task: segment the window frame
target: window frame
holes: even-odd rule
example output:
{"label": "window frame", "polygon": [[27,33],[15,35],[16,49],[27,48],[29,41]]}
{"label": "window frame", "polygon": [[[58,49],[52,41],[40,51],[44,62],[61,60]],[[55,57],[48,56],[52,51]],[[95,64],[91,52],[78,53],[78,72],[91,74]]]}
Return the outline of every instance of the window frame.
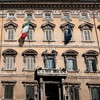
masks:
{"label": "window frame", "polygon": [[[62,55],[64,57],[64,61],[65,67],[64,67],[67,71],[68,72],[79,72],[78,66],[77,63],[77,58],[78,52],[73,50],[67,50],[69,51],[65,51]],[[74,61],[73,64],[74,65],[75,63],[75,66],[72,67],[76,67],[72,70],[68,70],[68,68],[67,63],[68,65],[67,61],[68,59],[72,59]]]}
{"label": "window frame", "polygon": [[[92,89],[99,89],[99,92],[100,92],[100,84],[97,83],[86,83],[86,85],[88,85],[89,91],[90,92],[90,98],[91,98],[91,100],[97,100],[96,97],[97,97],[97,91],[96,91],[96,96],[95,96],[95,99],[93,99],[93,93],[92,94],[93,90]],[[100,99],[100,95],[98,95],[99,96],[99,99],[98,100]],[[100,94],[100,93],[99,93]]]}
{"label": "window frame", "polygon": [[52,42],[54,42],[54,31],[52,27],[53,26],[48,25],[46,26],[45,26],[43,30],[44,34],[44,36],[43,41]]}
{"label": "window frame", "polygon": [[[23,59],[23,65],[24,63],[23,67],[24,65],[23,71],[35,71],[36,61],[37,52],[35,50],[29,49],[27,50],[26,50],[22,53]],[[30,60],[29,59],[32,60],[33,60],[33,64],[29,64],[32,65],[34,65],[30,67],[32,69],[26,68],[29,66],[25,66],[28,65],[25,63],[27,63],[26,59]],[[28,59],[28,58],[26,57],[32,57]]]}
{"label": "window frame", "polygon": [[34,90],[34,100],[37,100],[38,98],[38,94],[39,96],[38,91],[38,86],[37,81],[22,81],[23,87],[24,85],[25,93],[25,100],[26,100],[27,97],[26,92],[26,87],[29,86],[33,86]]}
{"label": "window frame", "polygon": [[[25,20],[34,20],[34,16],[33,12],[28,11],[26,12],[25,13]],[[31,14],[31,17],[27,16]]]}
{"label": "window frame", "polygon": [[[89,13],[87,12],[81,12],[79,18],[80,20],[87,21],[89,20]],[[83,15],[87,15],[86,16],[84,19]]]}
{"label": "window frame", "polygon": [[[5,38],[9,41],[11,41],[15,40],[16,34],[15,35],[16,31],[16,30],[14,26],[13,25],[9,25],[7,28],[6,33],[7,31],[7,36],[6,37],[8,38]],[[11,32],[12,30],[12,34],[8,32]]]}
{"label": "window frame", "polygon": [[[86,53],[83,53],[82,57],[83,55],[84,59],[86,67],[86,71],[84,72],[89,73],[94,73],[98,72],[98,68],[97,64],[98,66],[98,61],[97,57],[99,53],[96,51],[91,50],[87,51]],[[88,61],[90,60],[94,60],[95,62],[95,69],[94,67],[95,70],[93,72],[93,65],[92,67],[92,71],[90,71]]]}
{"label": "window frame", "polygon": [[[69,100],[80,100],[80,92],[79,91],[80,91],[80,83],[66,83],[66,85],[65,85],[65,90],[66,90],[66,97],[68,97]],[[77,89],[77,93],[78,93],[78,95],[75,95],[76,92],[71,92],[71,91],[74,91],[75,89]],[[71,88],[73,88],[71,89]],[[78,96],[78,97],[77,97]],[[73,98],[74,98],[74,99]],[[76,99],[75,98],[76,98]]]}
{"label": "window frame", "polygon": [[43,59],[44,63],[45,69],[48,69],[47,66],[47,59],[53,59],[54,65],[53,63],[54,67],[49,69],[55,69],[56,69],[57,65],[56,67],[56,57],[58,53],[54,50],[50,51],[52,52],[50,53],[49,54],[47,50],[43,52],[42,55],[44,59],[44,61]]}
{"label": "window frame", "polygon": [[[61,15],[61,19],[65,21],[71,21],[71,13],[69,12],[62,12]],[[67,17],[66,18],[66,16],[67,16]]]}
{"label": "window frame", "polygon": [[[76,57],[74,56],[66,56],[66,67],[65,65],[66,70],[70,72],[73,71],[77,71],[78,69],[77,68],[77,64]],[[73,60],[73,66],[68,66],[68,62],[69,60]],[[68,67],[73,67],[72,70],[67,70],[70,68]]]}
{"label": "window frame", "polygon": [[[35,33],[34,27],[33,29],[31,25],[30,24],[29,29],[28,36],[24,39],[26,40],[24,41],[29,42],[27,41],[32,42],[34,41]],[[31,34],[30,32],[31,30]],[[30,35],[32,36],[29,36]],[[30,40],[30,38],[31,38],[31,39]]]}
{"label": "window frame", "polygon": [[[26,67],[23,70],[27,70],[27,71],[34,71],[35,70],[35,56],[34,55],[28,55],[26,54],[26,55],[24,55],[24,66]],[[33,60],[33,64],[31,64],[31,65],[33,65],[33,66],[27,66],[27,64],[30,65],[30,63],[32,63],[32,62],[26,60]],[[27,57],[28,57],[28,58]],[[30,58],[29,57],[30,57]],[[28,63],[27,62],[28,62]],[[29,62],[30,62],[30,63]]]}
{"label": "window frame", "polygon": [[[1,81],[1,82],[3,86],[3,99],[8,100],[16,99],[15,98],[15,87],[16,81]],[[5,98],[5,86],[12,86],[13,91],[12,89],[12,98]],[[10,93],[11,93],[11,92],[7,92],[7,94]],[[11,94],[10,94],[10,95],[11,95]]]}
{"label": "window frame", "polygon": [[[48,21],[52,21],[53,17],[53,16],[52,12],[47,12],[47,11],[43,13],[43,20]],[[49,15],[49,17],[45,16],[48,15]]]}
{"label": "window frame", "polygon": [[[83,41],[93,41],[92,37],[92,33],[90,29],[83,29],[82,33],[83,35]],[[87,39],[86,40],[86,38],[87,38]]]}
{"label": "window frame", "polygon": [[16,12],[7,12],[7,20],[16,20]]}
{"label": "window frame", "polygon": [[[46,55],[45,64],[45,69],[55,69],[56,68],[55,65],[56,67],[55,62],[55,56],[49,56],[51,55],[47,56]],[[51,66],[46,66],[48,65],[48,61],[48,59],[52,59],[53,63],[51,64],[49,64]],[[52,64],[54,66],[51,67]]]}
{"label": "window frame", "polygon": [[[15,50],[9,49],[7,50],[5,50],[2,54],[4,57],[4,61],[3,59],[4,63],[4,68],[3,66],[2,70],[9,71],[16,71],[16,62],[15,61],[17,53]],[[12,66],[7,66],[9,63],[10,62],[6,62],[10,60],[11,61],[10,64],[12,64]],[[12,58],[9,58],[10,57]],[[8,59],[9,60],[7,60],[7,59]]]}

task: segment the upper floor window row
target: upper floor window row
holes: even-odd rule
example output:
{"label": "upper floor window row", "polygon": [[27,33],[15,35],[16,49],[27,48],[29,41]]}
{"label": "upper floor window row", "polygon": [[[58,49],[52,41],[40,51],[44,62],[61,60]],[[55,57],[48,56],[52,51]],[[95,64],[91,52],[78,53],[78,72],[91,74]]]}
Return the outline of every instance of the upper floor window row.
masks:
{"label": "upper floor window row", "polygon": [[[78,29],[79,27],[82,38],[82,41],[86,42],[90,41],[88,42],[92,42],[93,40],[93,36],[92,32],[93,34],[92,30],[94,25],[90,23],[86,22],[87,23],[84,23],[80,25],[79,25]],[[50,22],[48,22],[43,24],[42,23],[41,28],[43,32],[43,41],[47,41],[47,42],[49,41],[50,42],[54,41],[54,35],[55,31],[54,30],[56,25]],[[16,35],[17,37],[16,33],[17,27],[18,29],[18,24],[15,23],[11,21],[7,23],[5,25],[4,23],[5,33],[5,40],[14,41],[16,40]],[[60,26],[60,30],[61,28],[64,43],[66,43],[68,39],[69,38],[67,38],[69,34],[69,29],[70,31],[71,37],[71,41],[75,40],[74,39],[73,36],[74,38],[74,32],[73,34],[74,27],[75,25],[71,23],[67,24],[69,23],[65,23],[61,25]],[[28,35],[25,40],[26,41],[35,41],[35,29],[37,25],[31,22],[30,23],[29,28]],[[97,27],[100,29],[100,26]],[[25,23],[23,26],[24,28]]]}
{"label": "upper floor window row", "polygon": [[[23,14],[18,14],[17,12],[13,11],[8,11],[7,14],[7,19],[10,20],[16,20],[17,17],[22,17],[26,19],[24,20],[34,20],[34,18],[38,17],[36,18],[40,17],[44,19],[42,20],[49,21],[53,21],[53,18],[57,18],[55,17],[59,18],[58,17],[62,19],[60,20],[66,20],[64,21],[69,20],[70,21],[72,19],[73,15],[71,12],[67,11],[62,11],[59,15],[55,14],[54,15],[52,11],[44,11],[40,14],[36,14],[32,11],[25,11],[24,13],[24,17]],[[81,20],[85,21],[89,21],[89,20],[91,16],[89,12],[82,11],[84,12],[80,11],[80,13],[78,15],[79,20],[81,21]],[[100,14],[99,11],[97,16],[99,17],[97,17],[100,21]]]}

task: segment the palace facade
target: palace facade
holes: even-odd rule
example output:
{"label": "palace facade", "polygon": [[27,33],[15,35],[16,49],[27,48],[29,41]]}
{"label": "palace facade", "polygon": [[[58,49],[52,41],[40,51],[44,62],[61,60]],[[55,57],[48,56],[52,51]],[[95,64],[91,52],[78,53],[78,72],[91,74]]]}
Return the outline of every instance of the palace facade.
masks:
{"label": "palace facade", "polygon": [[[1,0],[0,3],[0,84],[0,100],[100,100],[100,1],[98,0],[39,0]],[[23,27],[25,27],[25,23],[28,21],[30,21],[28,35],[25,39],[24,43],[22,47],[19,46],[18,40],[21,36]],[[72,36],[71,40],[66,44],[66,38],[69,29],[68,25],[70,25],[70,29]]]}

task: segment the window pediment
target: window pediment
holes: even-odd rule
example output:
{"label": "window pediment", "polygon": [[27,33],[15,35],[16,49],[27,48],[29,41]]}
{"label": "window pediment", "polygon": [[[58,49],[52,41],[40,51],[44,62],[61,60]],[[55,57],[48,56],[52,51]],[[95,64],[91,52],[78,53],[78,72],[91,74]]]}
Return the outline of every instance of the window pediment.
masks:
{"label": "window pediment", "polygon": [[16,28],[18,27],[18,24],[15,23],[11,21],[9,22],[5,24],[4,23],[4,28],[6,28],[7,29],[10,25]]}
{"label": "window pediment", "polygon": [[98,56],[99,53],[98,52],[93,50],[91,50],[87,51],[87,52],[82,55],[84,56]]}
{"label": "window pediment", "polygon": [[54,28],[55,26],[56,25],[50,22],[46,23],[45,23],[41,25],[41,28],[46,29],[44,28],[49,27]]}
{"label": "window pediment", "polygon": [[[30,22],[30,24],[29,24],[32,28],[36,28],[37,25],[34,23]],[[22,27],[23,27],[27,24],[25,22],[25,25],[24,23]]]}
{"label": "window pediment", "polygon": [[84,23],[80,25],[79,26],[80,29],[92,29],[94,25],[90,23],[86,22],[88,23]]}
{"label": "window pediment", "polygon": [[49,53],[46,49],[42,54],[42,56],[46,55],[49,56],[53,56],[58,54],[58,52],[54,50],[53,50],[50,52]]}
{"label": "window pediment", "polygon": [[[60,26],[60,27],[62,30],[67,29],[68,29],[68,23],[65,23]],[[71,28],[74,28],[75,25],[71,23],[69,23]]]}
{"label": "window pediment", "polygon": [[62,55],[63,56],[77,56],[78,54],[78,52],[74,50],[67,50],[69,51],[65,51]]}
{"label": "window pediment", "polygon": [[38,54],[35,50],[29,49],[27,50],[26,50],[22,53],[22,57],[24,55],[37,55]]}
{"label": "window pediment", "polygon": [[4,50],[2,54],[3,55],[17,55],[17,51],[16,51],[12,49],[6,49],[8,50]]}

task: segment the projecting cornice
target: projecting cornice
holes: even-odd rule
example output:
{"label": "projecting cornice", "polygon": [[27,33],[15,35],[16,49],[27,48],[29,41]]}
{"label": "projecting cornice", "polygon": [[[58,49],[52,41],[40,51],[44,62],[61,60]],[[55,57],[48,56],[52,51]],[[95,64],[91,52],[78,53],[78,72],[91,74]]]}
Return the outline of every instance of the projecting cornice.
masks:
{"label": "projecting cornice", "polygon": [[61,2],[62,0],[57,1],[53,0],[55,1],[52,0],[50,3],[50,1],[46,2],[46,0],[42,1],[44,2],[37,0],[39,1],[35,0],[28,0],[30,1],[26,0],[13,0],[15,1],[11,0],[13,1],[8,0],[10,1],[4,0],[5,1],[2,0],[0,3],[0,9],[3,9],[1,8],[6,9],[25,9],[30,8],[34,9],[32,8],[37,9],[50,9],[48,10],[53,9],[62,9],[60,10],[65,9],[63,10],[68,9],[99,9],[100,7],[100,1],[94,2],[79,2],[79,0],[74,1],[74,0],[69,1],[63,0],[63,2]]}

